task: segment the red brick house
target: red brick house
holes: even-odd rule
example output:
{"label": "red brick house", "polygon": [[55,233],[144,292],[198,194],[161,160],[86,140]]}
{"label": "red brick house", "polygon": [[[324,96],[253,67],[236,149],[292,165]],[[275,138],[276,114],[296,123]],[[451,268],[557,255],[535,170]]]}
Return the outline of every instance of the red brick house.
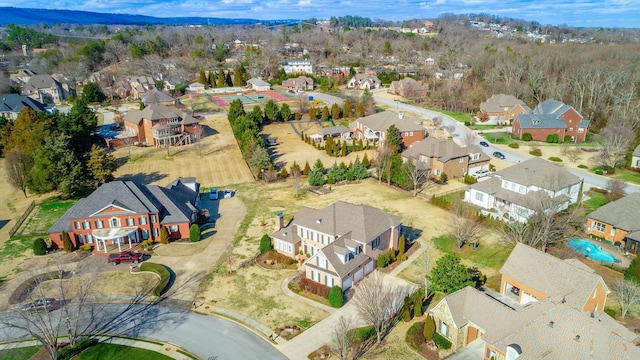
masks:
{"label": "red brick house", "polygon": [[640,193],[632,193],[620,199],[606,204],[589,214],[586,221],[586,233],[603,239],[632,253],[636,253],[640,252]]}
{"label": "red brick house", "polygon": [[541,103],[531,112],[518,114],[512,125],[512,134],[522,139],[523,134],[527,133],[531,134],[533,140],[541,141],[545,141],[549,135],[557,134],[561,142],[564,141],[565,136],[569,136],[571,142],[584,142],[590,125],[590,121],[583,118],[574,108],[559,101],[548,99]]}
{"label": "red brick house", "polygon": [[515,119],[518,114],[531,112],[531,109],[522,101],[511,95],[499,94],[494,94],[489,98],[480,104],[480,111],[483,116],[481,116],[479,121],[485,124],[509,124]]}
{"label": "red brick house", "polygon": [[395,125],[398,130],[403,141],[403,148],[408,148],[414,143],[422,140],[426,138],[428,134],[426,129],[422,124],[422,120],[416,117],[404,114],[402,112],[396,113],[389,110],[360,118],[349,125],[352,130],[355,138],[377,143],[379,147],[384,147],[387,136],[386,132],[391,125]]}
{"label": "red brick house", "polygon": [[67,232],[75,246],[94,243],[96,250],[106,252],[116,247],[121,252],[124,244],[130,248],[141,241],[152,239],[159,242],[161,227],[166,227],[171,239],[188,238],[190,226],[197,221],[197,215],[200,207],[199,194],[199,185],[194,178],[179,178],[165,187],[154,185],[143,185],[130,181],[114,181],[102,185],[86,198],[81,199],[68,210],[48,231],[50,240],[62,249],[62,232]]}
{"label": "red brick house", "polygon": [[190,114],[175,107],[158,104],[153,104],[142,110],[131,109],[124,117],[124,123],[125,133],[136,137],[138,142],[152,146],[164,146],[167,142],[172,146],[188,144],[195,140],[200,132],[200,127],[199,120],[195,118]]}
{"label": "red brick house", "polygon": [[428,171],[430,177],[438,178],[444,172],[450,178],[460,178],[468,174],[472,174],[479,170],[489,170],[490,158],[478,146],[461,147],[455,143],[452,139],[443,139],[432,137],[428,137],[421,141],[413,143],[408,149],[401,153],[404,161],[412,161]]}

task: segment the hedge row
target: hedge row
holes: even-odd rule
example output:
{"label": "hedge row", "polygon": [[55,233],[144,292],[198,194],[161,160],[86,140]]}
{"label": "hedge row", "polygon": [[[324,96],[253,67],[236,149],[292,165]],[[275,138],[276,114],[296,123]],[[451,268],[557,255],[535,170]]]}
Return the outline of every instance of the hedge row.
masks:
{"label": "hedge row", "polygon": [[140,271],[146,271],[154,273],[160,276],[160,281],[152,291],[153,295],[159,296],[166,292],[170,279],[170,274],[167,268],[163,265],[155,263],[149,262],[143,262],[140,267]]}
{"label": "hedge row", "polygon": [[300,282],[300,287],[301,289],[322,297],[328,300],[330,289],[329,287],[316,282],[311,280],[307,278],[302,278]]}
{"label": "hedge row", "polygon": [[292,258],[280,253],[275,250],[271,250],[266,253],[266,259],[275,261],[280,264],[284,264],[288,265],[295,264],[296,260]]}

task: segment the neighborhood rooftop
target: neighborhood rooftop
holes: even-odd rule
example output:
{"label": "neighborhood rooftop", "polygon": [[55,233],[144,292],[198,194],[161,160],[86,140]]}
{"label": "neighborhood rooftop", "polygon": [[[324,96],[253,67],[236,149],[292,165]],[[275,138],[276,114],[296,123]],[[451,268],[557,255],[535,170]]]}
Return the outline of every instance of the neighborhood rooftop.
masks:
{"label": "neighborhood rooftop", "polygon": [[391,125],[395,125],[400,132],[415,131],[424,131],[425,129],[422,125],[422,120],[414,116],[390,111],[384,111],[375,114],[360,118],[355,121],[365,124],[368,128],[376,130],[386,131]]}
{"label": "neighborhood rooftop", "polygon": [[527,186],[534,186],[550,190],[558,190],[571,185],[579,183],[580,179],[563,168],[548,161],[537,157],[535,157],[496,172],[494,176],[510,181]]}

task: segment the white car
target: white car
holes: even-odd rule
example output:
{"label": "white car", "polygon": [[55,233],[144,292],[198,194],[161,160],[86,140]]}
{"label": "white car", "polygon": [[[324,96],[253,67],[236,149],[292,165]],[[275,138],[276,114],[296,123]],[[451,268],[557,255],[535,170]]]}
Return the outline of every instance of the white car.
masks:
{"label": "white car", "polygon": [[471,176],[475,178],[479,178],[484,177],[489,175],[489,171],[487,170],[482,169],[473,173]]}

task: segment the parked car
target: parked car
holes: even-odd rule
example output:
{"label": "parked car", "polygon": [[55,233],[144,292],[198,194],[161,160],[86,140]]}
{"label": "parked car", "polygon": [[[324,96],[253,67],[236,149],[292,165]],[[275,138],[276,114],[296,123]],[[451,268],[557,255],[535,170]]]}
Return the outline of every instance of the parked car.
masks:
{"label": "parked car", "polygon": [[20,309],[23,311],[35,311],[47,309],[48,310],[52,310],[55,308],[56,300],[53,298],[45,298],[41,299],[38,299],[32,302],[23,304],[22,308]]}
{"label": "parked car", "polygon": [[479,144],[484,147],[489,147],[489,144],[485,141],[481,141]]}
{"label": "parked car", "polygon": [[479,178],[483,177],[488,176],[489,172],[488,170],[481,169],[471,174],[471,176],[475,178]]}
{"label": "parked car", "polygon": [[224,189],[223,192],[223,198],[230,198],[232,197],[234,192],[232,190],[228,189]]}
{"label": "parked car", "polygon": [[521,290],[517,287],[513,286],[511,289],[511,292],[516,295],[519,295],[520,291]]}
{"label": "parked car", "polygon": [[500,159],[504,159],[506,158],[505,155],[498,151],[497,151],[493,153],[493,156]]}
{"label": "parked car", "polygon": [[217,200],[218,198],[218,190],[215,188],[211,188],[209,194],[209,199],[212,200]]}
{"label": "parked car", "polygon": [[131,262],[135,264],[139,263],[142,259],[142,255],[140,253],[126,252],[122,252],[118,254],[110,254],[108,257],[108,263],[110,263],[115,266],[116,265],[122,262]]}

